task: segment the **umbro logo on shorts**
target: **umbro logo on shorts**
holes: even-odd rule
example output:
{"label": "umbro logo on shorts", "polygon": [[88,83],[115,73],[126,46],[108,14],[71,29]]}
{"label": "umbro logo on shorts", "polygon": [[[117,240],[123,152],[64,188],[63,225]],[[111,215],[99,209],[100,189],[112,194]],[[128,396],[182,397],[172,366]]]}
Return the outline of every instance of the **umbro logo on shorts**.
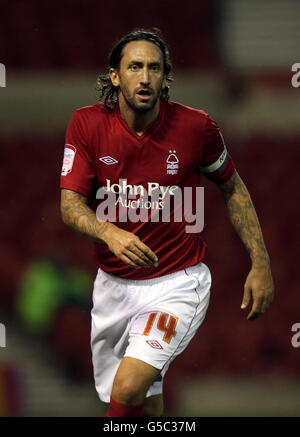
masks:
{"label": "umbro logo on shorts", "polygon": [[149,340],[145,342],[148,343],[152,348],[157,349],[163,349],[163,348],[158,341],[154,340]]}
{"label": "umbro logo on shorts", "polygon": [[114,164],[119,162],[115,159],[109,156],[106,156],[104,157],[99,158],[100,161],[107,165],[109,165]]}

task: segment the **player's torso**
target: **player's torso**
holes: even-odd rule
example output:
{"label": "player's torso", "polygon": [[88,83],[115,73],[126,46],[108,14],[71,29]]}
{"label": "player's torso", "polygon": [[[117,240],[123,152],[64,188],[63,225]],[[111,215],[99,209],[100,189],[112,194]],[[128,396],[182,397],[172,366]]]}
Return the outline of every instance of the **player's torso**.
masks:
{"label": "player's torso", "polygon": [[194,120],[190,125],[190,130],[186,117],[182,117],[181,113],[173,108],[162,106],[161,112],[158,119],[143,136],[139,136],[129,128],[116,111],[103,117],[95,118],[89,128],[89,154],[93,163],[97,187],[119,184],[120,179],[126,179],[128,184],[135,185],[143,185],[146,189],[153,184],[161,186],[180,186],[195,185],[199,179],[199,170],[202,142],[201,134],[202,126],[195,126]]}

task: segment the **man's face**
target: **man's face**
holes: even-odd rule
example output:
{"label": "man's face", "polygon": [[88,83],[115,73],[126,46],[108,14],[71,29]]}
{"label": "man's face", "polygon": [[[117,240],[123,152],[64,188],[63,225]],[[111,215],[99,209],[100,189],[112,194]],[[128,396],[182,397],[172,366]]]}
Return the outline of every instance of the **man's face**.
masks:
{"label": "man's face", "polygon": [[128,106],[132,109],[138,112],[146,112],[151,110],[159,100],[162,88],[165,86],[165,78],[163,66],[163,58],[160,49],[153,43],[144,40],[140,41],[134,41],[127,44],[123,49],[123,55],[121,59],[120,65],[118,70],[110,69],[110,76],[114,86],[119,86],[120,92]]}

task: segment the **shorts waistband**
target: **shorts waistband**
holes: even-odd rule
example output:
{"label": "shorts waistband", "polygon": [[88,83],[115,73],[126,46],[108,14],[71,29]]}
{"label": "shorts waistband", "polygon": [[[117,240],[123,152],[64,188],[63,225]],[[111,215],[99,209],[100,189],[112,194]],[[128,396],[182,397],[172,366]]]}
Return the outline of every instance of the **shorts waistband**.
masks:
{"label": "shorts waistband", "polygon": [[[158,283],[162,281],[163,280],[167,280],[172,279],[179,276],[183,273],[185,269],[192,267],[195,267],[195,264],[194,266],[190,266],[172,273],[148,279],[144,279],[138,280],[122,278],[119,277],[108,273],[99,268],[98,269],[103,275],[109,279],[123,284],[130,285],[149,285]],[[201,263],[200,263],[196,265],[203,264]]]}

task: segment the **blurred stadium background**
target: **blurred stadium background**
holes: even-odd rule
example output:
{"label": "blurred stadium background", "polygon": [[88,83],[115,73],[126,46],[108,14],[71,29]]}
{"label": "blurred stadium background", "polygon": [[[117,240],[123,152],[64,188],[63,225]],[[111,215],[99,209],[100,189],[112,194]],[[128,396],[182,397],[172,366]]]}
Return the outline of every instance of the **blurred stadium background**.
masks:
{"label": "blurred stadium background", "polygon": [[0,62],[6,66],[6,88],[0,88],[0,190],[1,194],[0,239],[0,321],[6,325],[6,347],[0,348],[0,416],[102,416],[105,409],[98,399],[94,388],[89,341],[92,282],[95,274],[91,243],[62,225],[59,212],[59,179],[66,126],[75,108],[96,103],[94,87],[97,75],[106,69],[108,52],[116,39],[136,27],[159,27],[168,43],[175,72],[175,80],[171,87],[172,100],[204,109],[219,123],[238,170],[248,187],[256,207],[271,258],[277,297],[270,310],[259,320],[249,323],[240,308],[244,281],[250,266],[246,252],[229,223],[225,209],[214,186],[205,182],[205,222],[204,235],[209,247],[207,261],[213,276],[212,297],[206,320],[188,348],[171,366],[165,382],[166,414],[182,416],[300,416],[300,350],[291,346],[292,324],[300,322],[299,287],[299,188],[297,164],[300,159],[300,89],[292,86],[292,65],[300,61],[300,3],[296,0],[218,0],[177,1],[171,0],[144,2],[133,0],[109,2],[100,0],[72,1],[2,0],[0,23]]}

